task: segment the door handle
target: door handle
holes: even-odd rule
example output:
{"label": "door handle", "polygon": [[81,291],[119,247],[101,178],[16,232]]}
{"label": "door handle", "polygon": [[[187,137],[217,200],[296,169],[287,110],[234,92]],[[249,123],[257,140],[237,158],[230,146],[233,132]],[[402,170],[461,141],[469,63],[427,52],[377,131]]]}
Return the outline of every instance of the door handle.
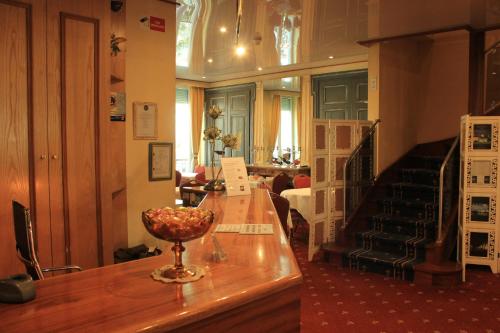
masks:
{"label": "door handle", "polygon": [[47,159],[47,155],[46,154],[42,154],[41,156],[40,154],[40,159],[43,160]]}
{"label": "door handle", "polygon": [[50,157],[54,160],[57,160],[58,159],[58,155],[54,154]]}

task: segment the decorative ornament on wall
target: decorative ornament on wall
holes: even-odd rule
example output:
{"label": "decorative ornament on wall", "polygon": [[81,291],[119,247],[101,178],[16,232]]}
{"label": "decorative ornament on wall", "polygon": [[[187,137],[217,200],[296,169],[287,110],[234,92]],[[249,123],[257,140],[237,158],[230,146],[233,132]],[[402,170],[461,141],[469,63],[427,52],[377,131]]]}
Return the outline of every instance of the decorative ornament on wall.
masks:
{"label": "decorative ornament on wall", "polygon": [[119,37],[112,33],[110,42],[111,54],[113,56],[117,56],[119,52],[122,52],[122,50],[119,45],[121,43],[125,42],[127,38],[123,37]]}

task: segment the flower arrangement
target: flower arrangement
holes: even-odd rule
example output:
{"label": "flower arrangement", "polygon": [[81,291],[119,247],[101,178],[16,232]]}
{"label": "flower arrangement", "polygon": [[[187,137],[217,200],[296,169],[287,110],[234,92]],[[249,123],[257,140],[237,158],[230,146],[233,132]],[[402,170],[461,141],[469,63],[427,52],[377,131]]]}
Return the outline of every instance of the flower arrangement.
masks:
{"label": "flower arrangement", "polygon": [[211,144],[216,142],[215,141],[220,138],[221,130],[218,128],[213,126],[204,130],[204,140],[209,141]]}
{"label": "flower arrangement", "polygon": [[[215,169],[215,153],[219,154],[220,156],[224,156],[224,152],[226,148],[235,149],[239,147],[239,140],[238,136],[231,134],[221,135],[221,130],[214,125],[217,118],[222,114],[222,110],[216,105],[211,105],[207,111],[208,116],[213,119],[213,123],[211,127],[207,127],[204,131],[203,139],[209,142],[210,146],[212,175],[214,175]],[[220,169],[215,178],[208,183],[205,187],[206,190],[223,190],[224,188],[221,182],[218,179],[221,171]],[[215,145],[217,140],[219,140],[222,142],[223,146],[222,150],[218,151],[215,150]]]}
{"label": "flower arrangement", "polygon": [[231,134],[227,134],[223,136],[222,135],[221,140],[224,146],[224,148],[237,149],[239,145],[239,141],[238,136]]}
{"label": "flower arrangement", "polygon": [[208,114],[211,118],[215,120],[216,119],[222,114],[222,110],[216,105],[211,105],[208,110]]}

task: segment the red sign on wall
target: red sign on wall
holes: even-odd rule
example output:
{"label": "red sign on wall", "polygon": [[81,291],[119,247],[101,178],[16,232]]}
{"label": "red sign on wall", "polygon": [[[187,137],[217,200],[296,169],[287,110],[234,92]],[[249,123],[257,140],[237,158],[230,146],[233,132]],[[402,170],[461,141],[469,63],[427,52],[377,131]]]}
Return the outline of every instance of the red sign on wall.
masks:
{"label": "red sign on wall", "polygon": [[150,30],[165,32],[165,19],[157,17],[151,16],[150,17]]}

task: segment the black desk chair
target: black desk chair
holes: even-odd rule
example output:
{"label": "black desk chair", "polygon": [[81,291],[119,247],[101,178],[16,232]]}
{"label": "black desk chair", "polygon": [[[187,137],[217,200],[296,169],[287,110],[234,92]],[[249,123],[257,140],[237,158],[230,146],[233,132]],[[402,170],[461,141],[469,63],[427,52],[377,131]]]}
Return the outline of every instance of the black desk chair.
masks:
{"label": "black desk chair", "polygon": [[275,176],[273,180],[272,191],[273,192],[279,195],[281,194],[281,192],[291,187],[289,185],[291,180],[288,175],[284,173],[280,173],[279,175]]}
{"label": "black desk chair", "polygon": [[180,173],[177,169],[176,171],[176,187],[179,187],[181,183],[182,177],[181,171]]}
{"label": "black desk chair", "polygon": [[30,211],[21,204],[13,200],[13,212],[17,254],[19,258],[25,266],[27,273],[31,275],[34,280],[40,280],[44,279],[44,272],[76,270],[81,271],[82,269],[78,266],[71,265],[67,266],[47,268],[41,268],[38,259],[35,249],[35,245],[32,224],[30,216]]}
{"label": "black desk chair", "polygon": [[289,202],[286,198],[282,197],[275,193],[271,192],[270,191],[270,196],[279,218],[282,226],[284,230],[287,237],[289,237],[290,231],[289,232],[288,222],[289,206]]}

